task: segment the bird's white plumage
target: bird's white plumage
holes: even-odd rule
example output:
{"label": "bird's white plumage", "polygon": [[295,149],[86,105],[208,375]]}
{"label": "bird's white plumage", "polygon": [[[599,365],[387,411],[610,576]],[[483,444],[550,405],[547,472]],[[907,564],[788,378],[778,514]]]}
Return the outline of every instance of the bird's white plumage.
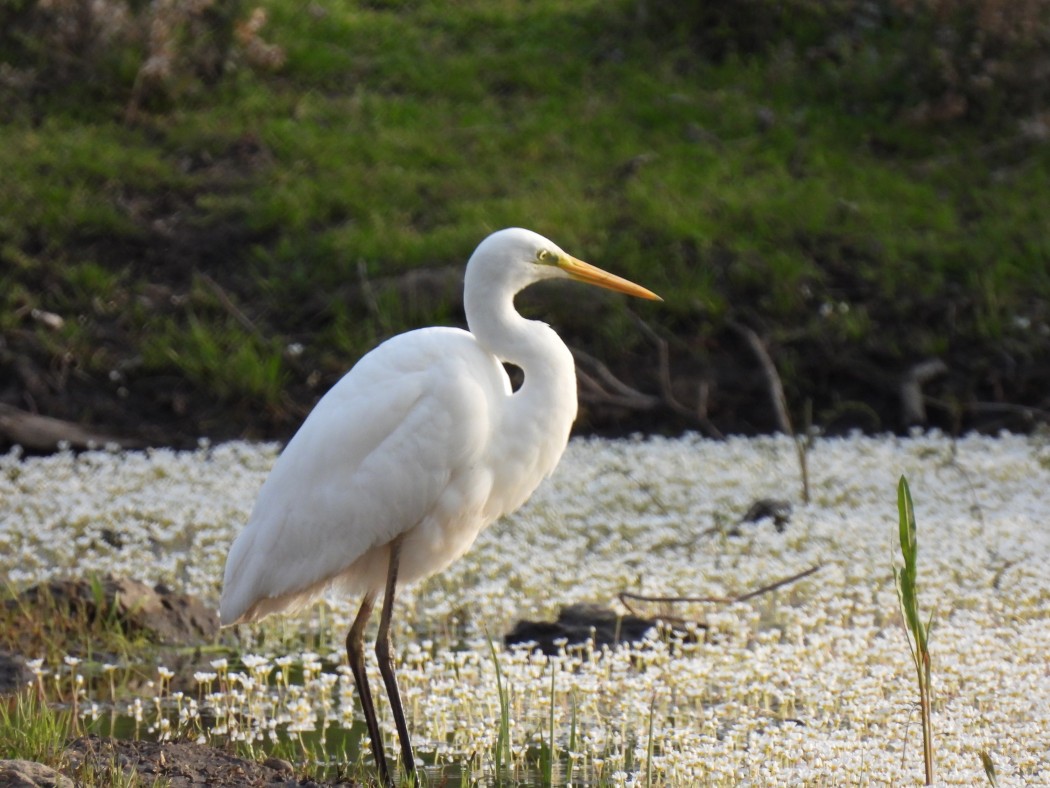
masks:
{"label": "bird's white plumage", "polygon": [[[575,373],[571,352],[547,325],[522,318],[514,309],[513,295],[537,280],[568,277],[646,298],[659,298],[653,293],[565,254],[549,240],[529,231],[515,228],[494,233],[480,243],[466,266],[464,305],[470,332],[432,327],[394,337],[365,356],[318,404],[275,463],[245,528],[232,545],[226,564],[219,615],[224,624],[255,620],[273,612],[298,608],[329,588],[362,592],[362,603],[346,638],[348,663],[358,691],[379,776],[384,785],[394,788],[365,666],[364,633],[380,590],[385,594],[374,649],[398,734],[406,773],[414,775],[414,757],[391,652],[390,625],[397,584],[438,571],[467,550],[483,527],[521,505],[561,458],[577,408]],[[522,387],[513,392],[501,362],[516,364],[525,373]]]}
{"label": "bird's white plumage", "polygon": [[[561,459],[576,412],[576,384],[572,355],[549,326],[520,317],[513,307],[513,295],[536,280],[568,276],[561,263],[583,266],[546,239],[525,229],[496,232],[481,243],[469,261],[465,281],[465,308],[471,332],[447,328],[420,329],[392,338],[365,356],[317,405],[279,458],[262,489],[248,523],[231,547],[225,570],[220,616],[224,624],[255,620],[273,612],[301,607],[330,588],[348,591],[381,591],[388,567],[388,543],[402,533],[399,580],[408,582],[439,570],[466,551],[482,528],[521,505]],[[526,378],[521,388],[513,393],[500,361],[520,365]]]}
{"label": "bird's white plumage", "polygon": [[[386,569],[385,545],[401,532],[414,528],[417,533],[403,548],[403,578],[408,581],[440,568],[466,550],[455,537],[458,531],[479,529],[476,521],[486,501],[491,481],[481,472],[490,437],[487,428],[490,403],[506,395],[507,379],[502,367],[465,331],[432,327],[395,337],[365,356],[320,402],[282,453],[261,490],[247,527],[231,547],[225,574],[221,613],[222,621],[253,620],[274,611],[302,606],[332,585],[354,592],[382,587]],[[421,567],[411,544],[425,539],[430,565]],[[459,513],[459,523],[450,522]]]}

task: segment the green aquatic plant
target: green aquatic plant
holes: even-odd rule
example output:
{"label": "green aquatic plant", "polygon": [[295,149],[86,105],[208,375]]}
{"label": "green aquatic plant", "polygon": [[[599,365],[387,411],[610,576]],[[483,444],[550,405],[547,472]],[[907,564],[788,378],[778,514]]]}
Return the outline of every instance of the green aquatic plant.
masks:
{"label": "green aquatic plant", "polygon": [[906,478],[902,476],[898,484],[899,539],[904,561],[904,567],[894,569],[899,604],[905,620],[910,651],[916,670],[922,725],[924,766],[927,786],[933,782],[933,755],[931,709],[931,664],[928,646],[928,636],[931,617],[924,623],[920,616],[917,595],[917,556],[918,552],[916,524],[910,491]]}

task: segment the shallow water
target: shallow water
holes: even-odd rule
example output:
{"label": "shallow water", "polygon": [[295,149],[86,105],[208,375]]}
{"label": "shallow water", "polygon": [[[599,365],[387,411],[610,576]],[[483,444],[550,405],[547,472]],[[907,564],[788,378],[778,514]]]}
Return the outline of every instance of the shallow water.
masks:
{"label": "shallow water", "polygon": [[[891,566],[898,562],[896,483],[906,473],[919,522],[919,606],[932,615],[935,750],[938,780],[971,785],[985,780],[980,753],[990,753],[1003,786],[1050,780],[1050,676],[1045,648],[1050,616],[1050,445],[1044,436],[964,437],[918,436],[818,440],[809,455],[811,503],[803,504],[794,447],[788,439],[574,441],[558,470],[521,511],[483,533],[472,550],[448,571],[400,594],[395,622],[403,697],[416,740],[440,763],[467,764],[472,774],[491,774],[501,715],[496,666],[507,697],[511,754],[521,780],[534,779],[534,754],[551,745],[596,784],[623,784],[646,776],[665,784],[873,784],[915,782],[923,776],[913,669],[898,611]],[[144,578],[216,600],[226,547],[243,522],[277,449],[273,446],[227,444],[194,452],[94,453],[23,460],[12,454],[0,459],[0,567],[16,588],[70,572],[139,570]],[[355,601],[334,599],[328,606],[236,631],[241,640],[222,667],[203,666],[200,678],[183,676],[187,728],[202,735],[266,740],[324,727],[326,740],[355,748],[360,718],[341,649]],[[686,645],[660,638],[628,651],[549,659],[489,648],[519,618],[551,618],[564,603],[592,601],[617,607],[618,592],[721,598],[739,595],[819,564],[824,568],[804,580],[740,603],[651,606],[646,609],[705,624],[707,637]],[[758,498],[789,499],[795,508],[784,534],[767,520],[729,533]],[[134,689],[145,708],[173,701],[160,676]],[[105,682],[87,681],[79,707],[108,699]],[[103,529],[121,533],[121,548],[102,538]],[[392,725],[382,710],[387,741],[394,741]],[[41,670],[70,672],[66,665],[42,665]]]}

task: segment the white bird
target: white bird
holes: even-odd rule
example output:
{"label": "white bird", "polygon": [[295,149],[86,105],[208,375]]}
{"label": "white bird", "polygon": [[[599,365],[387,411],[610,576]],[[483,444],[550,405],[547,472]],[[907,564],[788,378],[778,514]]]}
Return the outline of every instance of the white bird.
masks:
{"label": "white bird", "polygon": [[[513,307],[514,295],[534,282],[555,278],[574,279],[643,298],[661,300],[651,291],[571,257],[545,237],[516,227],[488,235],[470,258],[465,273],[464,302],[469,331],[434,326],[397,335],[365,355],[319,402],[281,454],[262,488],[247,524],[231,546],[225,568],[219,616],[224,625],[256,621],[271,613],[298,610],[330,590],[364,595],[346,642],[380,778],[392,785],[364,666],[364,631],[379,593],[384,596],[375,650],[399,735],[405,771],[415,774],[411,745],[396,682],[389,635],[395,587],[441,570],[466,552],[482,529],[519,507],[554,469],[564,451],[577,410],[576,372],[571,352],[547,324],[522,318]],[[514,392],[501,362],[518,366],[525,376],[521,387]]]}

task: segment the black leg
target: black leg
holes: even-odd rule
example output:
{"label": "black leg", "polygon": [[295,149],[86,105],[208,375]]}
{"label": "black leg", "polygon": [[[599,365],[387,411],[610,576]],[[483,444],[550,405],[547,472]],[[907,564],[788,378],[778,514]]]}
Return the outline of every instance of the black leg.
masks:
{"label": "black leg", "polygon": [[401,538],[399,537],[390,544],[390,561],[376,644],[376,653],[381,674],[384,681],[399,737],[402,753],[404,770],[410,779],[414,779],[415,773],[414,759],[409,734],[397,684],[389,634],[390,625],[394,601],[400,554]]}
{"label": "black leg", "polygon": [[364,631],[373,609],[375,601],[376,592],[369,592],[364,598],[358,613],[347,636],[346,645],[349,665],[354,677],[370,737],[373,756],[383,784],[387,786],[394,786],[385,758],[380,730],[372,697],[368,683],[365,665],[364,642]]}

